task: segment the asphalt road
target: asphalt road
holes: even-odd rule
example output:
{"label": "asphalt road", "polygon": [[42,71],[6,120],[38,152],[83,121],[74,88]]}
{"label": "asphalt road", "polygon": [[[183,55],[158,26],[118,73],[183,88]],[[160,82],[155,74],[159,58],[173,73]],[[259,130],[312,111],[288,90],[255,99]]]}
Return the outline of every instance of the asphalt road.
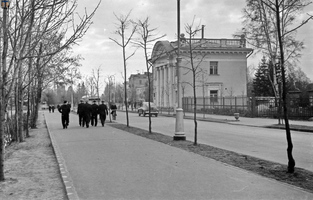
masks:
{"label": "asphalt road", "polygon": [[[254,156],[259,158],[284,164],[288,164],[287,155],[287,143],[285,134],[285,130],[263,128],[212,122],[202,121],[198,121],[198,143],[202,143],[248,155]],[[292,131],[292,138],[294,147],[293,152],[294,158],[296,162],[296,167],[298,167],[313,171],[313,134],[305,132]],[[175,118],[171,117],[159,116],[157,117],[152,117],[152,131],[159,132],[170,136],[174,136],[175,130]],[[142,128],[148,130],[148,116],[144,117],[139,117],[137,113],[129,113],[129,125],[132,126]],[[184,119],[184,128],[187,140],[194,141],[194,121],[189,119]],[[119,112],[117,118],[117,122],[126,124],[126,116],[125,112]]]}

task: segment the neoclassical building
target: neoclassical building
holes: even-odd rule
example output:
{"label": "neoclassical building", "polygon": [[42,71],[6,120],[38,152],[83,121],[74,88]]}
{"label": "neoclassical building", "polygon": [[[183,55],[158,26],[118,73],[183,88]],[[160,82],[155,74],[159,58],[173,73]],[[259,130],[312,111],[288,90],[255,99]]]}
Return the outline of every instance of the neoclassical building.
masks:
{"label": "neoclassical building", "polygon": [[[180,57],[182,58],[181,65],[181,75],[182,97],[193,97],[193,74],[191,69],[194,69],[196,77],[196,97],[217,97],[238,96],[247,96],[247,59],[253,51],[251,48],[246,48],[245,38],[237,39],[208,39],[204,38],[196,39],[191,39],[191,46],[189,41],[181,38]],[[151,62],[153,66],[154,93],[153,98],[154,102],[160,107],[177,107],[177,79],[176,75],[177,69],[176,65],[177,61],[177,42],[159,41],[154,45],[151,57]],[[191,61],[191,56],[193,61],[194,67],[192,68]]]}

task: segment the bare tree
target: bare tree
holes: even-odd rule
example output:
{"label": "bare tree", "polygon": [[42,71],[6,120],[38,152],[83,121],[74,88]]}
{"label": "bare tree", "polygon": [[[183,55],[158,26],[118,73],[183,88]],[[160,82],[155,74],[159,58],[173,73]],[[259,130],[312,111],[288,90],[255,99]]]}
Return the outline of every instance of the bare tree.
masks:
{"label": "bare tree", "polygon": [[92,70],[92,77],[94,81],[93,81],[94,83],[97,96],[98,97],[100,97],[100,89],[101,85],[100,81],[101,77],[100,72],[101,72],[101,68],[100,67],[102,66],[100,66],[95,70],[97,71]]}
{"label": "bare tree", "polygon": [[[135,56],[134,55],[136,51],[132,52],[128,57],[126,54],[126,47],[130,44],[131,40],[132,40],[137,28],[137,26],[132,23],[131,19],[129,19],[131,12],[131,10],[126,16],[122,15],[118,16],[114,14],[119,23],[115,25],[117,29],[114,33],[120,36],[121,41],[120,42],[116,39],[112,38],[108,38],[113,41],[119,46],[122,48],[123,61],[124,69],[124,86],[126,110],[126,114],[127,126],[129,126],[128,108],[127,97],[127,60],[133,56]],[[131,27],[131,31],[129,32],[129,36],[127,36],[127,31]]]}
{"label": "bare tree", "polygon": [[[286,66],[290,59],[297,59],[300,55],[300,51],[303,47],[303,43],[296,40],[295,37],[296,31],[313,19],[313,15],[310,15],[299,23],[297,25],[297,18],[303,11],[305,7],[312,3],[311,1],[303,0],[247,0],[247,8],[245,9],[246,17],[246,26],[244,30],[249,39],[254,43],[257,48],[262,50],[271,58],[273,66],[278,64],[281,72],[282,90],[282,100],[286,133],[287,144],[288,170],[289,173],[294,173],[295,161],[292,155],[293,145],[292,143],[290,127],[288,119],[287,99],[286,74]],[[279,59],[279,64],[274,60]]]}
{"label": "bare tree", "polygon": [[[154,43],[162,38],[166,36],[167,35],[163,35],[159,36],[158,35],[154,33],[157,29],[158,28],[150,28],[149,17],[147,17],[143,20],[139,20],[135,23],[137,27],[138,27],[137,32],[138,33],[140,38],[135,41],[136,45],[143,49],[148,79],[148,89],[149,87],[148,94],[148,98],[149,114],[151,109],[151,103],[150,105],[151,99],[151,88],[152,78],[150,74],[150,69],[151,71],[152,65],[150,61],[149,61],[152,48]],[[151,127],[151,115],[150,113],[149,115],[149,133],[151,133],[152,132]]]}
{"label": "bare tree", "polygon": [[[74,21],[75,15],[74,15],[77,4],[77,0],[69,1],[65,0],[43,1],[30,1],[23,0],[19,1],[15,1],[15,5],[4,11],[5,16],[10,9],[12,18],[9,20],[5,17],[3,25],[4,29],[4,42],[2,54],[2,62],[0,66],[0,70],[2,73],[0,77],[1,92],[0,117],[0,181],[4,181],[3,162],[4,151],[3,142],[5,115],[5,111],[13,88],[17,87],[17,108],[16,112],[18,117],[18,127],[23,127],[23,121],[22,108],[24,97],[24,89],[23,76],[24,72],[30,72],[29,68],[25,61],[32,62],[35,66],[37,72],[31,74],[35,76],[28,79],[37,79],[37,83],[35,83],[37,90],[36,96],[41,95],[43,79],[38,71],[45,72],[44,67],[59,53],[67,50],[76,43],[84,36],[90,25],[93,16],[101,1],[95,9],[90,15],[86,14],[80,17],[78,21]],[[24,135],[19,128],[20,141],[23,141]],[[38,104],[41,98],[37,98]],[[72,28],[71,32],[68,28]]]}
{"label": "bare tree", "polygon": [[199,31],[201,31],[200,25],[194,25],[194,18],[191,24],[186,24],[185,26],[185,30],[188,36],[188,38],[184,39],[188,48],[188,53],[185,55],[187,59],[186,59],[190,64],[190,68],[187,68],[187,73],[191,72],[193,78],[192,83],[189,83],[193,89],[193,96],[194,106],[193,110],[194,114],[194,126],[195,124],[194,133],[194,145],[197,145],[197,95],[196,90],[197,92],[197,87],[202,86],[201,81],[200,82],[200,83],[196,80],[202,80],[202,74],[205,73],[205,72],[201,64],[202,64],[207,55],[207,53],[201,53],[195,52],[196,49],[200,49],[203,44],[204,43],[200,40],[199,42],[194,42],[193,40]]}

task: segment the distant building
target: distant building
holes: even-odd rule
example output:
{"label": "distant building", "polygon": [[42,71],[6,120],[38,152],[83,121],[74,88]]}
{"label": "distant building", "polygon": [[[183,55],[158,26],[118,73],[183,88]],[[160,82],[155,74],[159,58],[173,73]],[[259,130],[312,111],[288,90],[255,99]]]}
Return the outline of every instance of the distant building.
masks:
{"label": "distant building", "polygon": [[[253,51],[251,48],[246,48],[245,40],[243,37],[240,39],[207,39],[205,38],[193,39],[189,45],[188,39],[181,40],[180,56],[182,57],[181,68],[182,79],[181,77],[182,92],[181,97],[193,97],[192,83],[193,77],[191,70],[190,58],[190,44],[192,50],[195,65],[199,65],[198,71],[198,75],[196,79],[197,91],[197,97],[211,97],[208,104],[212,103],[217,104],[221,102],[219,97],[236,96],[247,96],[247,59]],[[177,103],[177,90],[176,86],[177,82],[176,70],[177,46],[177,41],[173,42],[165,41],[158,41],[154,46],[151,58],[153,66],[154,93],[153,98],[158,107],[176,107]]]}
{"label": "distant building", "polygon": [[[138,73],[136,74],[132,74],[130,75],[128,83],[129,83],[129,93],[128,98],[131,104],[135,106],[135,107],[141,103],[142,102],[146,101],[147,97],[146,91],[148,87],[148,72],[144,72],[143,74]],[[152,81],[152,75],[150,72],[151,79]],[[153,91],[150,92],[153,93]]]}

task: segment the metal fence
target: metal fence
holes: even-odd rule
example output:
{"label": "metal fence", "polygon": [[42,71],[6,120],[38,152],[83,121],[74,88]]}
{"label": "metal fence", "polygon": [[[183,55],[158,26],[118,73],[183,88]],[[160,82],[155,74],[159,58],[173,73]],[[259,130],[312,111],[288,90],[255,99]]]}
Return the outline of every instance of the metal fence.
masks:
{"label": "metal fence", "polygon": [[[196,100],[196,104],[194,104],[194,97],[183,97],[183,108],[184,112],[194,112],[194,107],[196,107],[197,113],[213,114],[226,115],[234,115],[234,113],[240,113],[240,116],[251,117],[282,118],[283,114],[282,109],[280,106],[281,104],[280,99],[273,97],[222,97],[218,98],[204,97],[198,97]],[[288,114],[288,119],[294,119],[307,120],[313,116],[313,97],[309,98],[287,98]],[[171,108],[161,108],[161,112],[171,112],[175,109]]]}
{"label": "metal fence", "polygon": [[202,113],[211,114],[232,115],[235,113],[240,113],[242,117],[243,116],[245,116],[250,112],[249,98],[245,97],[219,97],[221,98],[213,97],[198,97],[196,100],[196,105],[194,105],[194,98],[192,97],[184,97],[183,100],[183,110],[186,112],[193,112],[195,107],[196,107],[197,112]]}

